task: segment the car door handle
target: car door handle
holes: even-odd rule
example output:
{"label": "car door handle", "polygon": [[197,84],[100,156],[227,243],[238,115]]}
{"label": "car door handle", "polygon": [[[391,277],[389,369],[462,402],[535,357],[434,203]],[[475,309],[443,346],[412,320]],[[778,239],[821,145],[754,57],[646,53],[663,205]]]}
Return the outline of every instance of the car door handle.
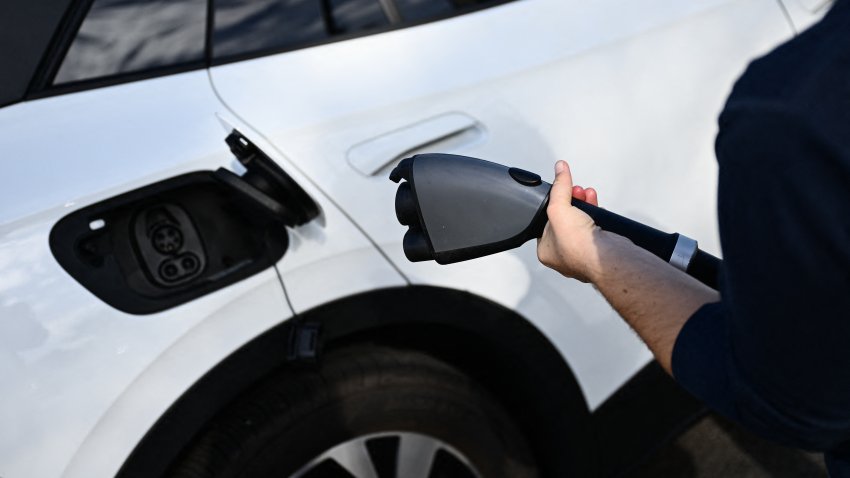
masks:
{"label": "car door handle", "polygon": [[468,141],[473,141],[482,136],[484,131],[482,125],[473,118],[462,113],[453,112],[444,114],[400,128],[396,130],[358,144],[348,150],[347,159],[350,165],[356,170],[365,176],[373,176],[377,174],[388,165],[401,159],[417,149],[434,146],[438,143],[469,133]]}

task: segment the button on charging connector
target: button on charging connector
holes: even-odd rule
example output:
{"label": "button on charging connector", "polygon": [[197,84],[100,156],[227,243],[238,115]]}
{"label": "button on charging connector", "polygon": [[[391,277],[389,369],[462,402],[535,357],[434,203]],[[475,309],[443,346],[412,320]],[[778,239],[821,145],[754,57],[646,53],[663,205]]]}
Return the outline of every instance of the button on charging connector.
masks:
{"label": "button on charging connector", "polygon": [[517,168],[511,167],[508,171],[511,177],[519,183],[528,186],[537,186],[542,184],[542,180],[540,176],[534,173],[524,170]]}

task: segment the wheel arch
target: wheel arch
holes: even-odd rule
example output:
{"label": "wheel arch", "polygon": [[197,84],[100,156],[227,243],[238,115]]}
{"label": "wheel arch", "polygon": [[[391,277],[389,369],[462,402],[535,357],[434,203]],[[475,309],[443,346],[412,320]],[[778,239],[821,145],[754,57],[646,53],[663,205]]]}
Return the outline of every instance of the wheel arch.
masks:
{"label": "wheel arch", "polygon": [[[372,291],[344,298],[316,307],[276,326],[246,344],[212,368],[177,400],[145,435],[122,466],[116,478],[161,476],[209,420],[218,412],[259,381],[283,367],[311,367],[309,361],[292,361],[288,359],[290,340],[295,329],[303,324],[320,324],[321,330],[318,350],[320,361],[322,353],[355,344],[371,343],[384,346],[413,349],[428,353],[462,370],[490,391],[516,421],[531,445],[544,476],[565,476],[568,469],[573,474],[578,463],[590,464],[595,442],[590,426],[591,417],[577,381],[562,355],[530,322],[515,312],[479,296],[458,290],[424,286],[409,286]],[[593,474],[589,469],[582,469],[581,477]]]}

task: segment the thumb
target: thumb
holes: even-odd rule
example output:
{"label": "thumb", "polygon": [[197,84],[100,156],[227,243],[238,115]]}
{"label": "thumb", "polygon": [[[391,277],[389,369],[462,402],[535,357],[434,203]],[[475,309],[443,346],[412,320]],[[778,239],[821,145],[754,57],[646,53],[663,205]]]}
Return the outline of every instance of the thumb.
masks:
{"label": "thumb", "polygon": [[564,161],[558,161],[555,165],[556,176],[550,191],[550,206],[561,207],[565,206],[569,207],[571,205],[573,184],[569,165]]}

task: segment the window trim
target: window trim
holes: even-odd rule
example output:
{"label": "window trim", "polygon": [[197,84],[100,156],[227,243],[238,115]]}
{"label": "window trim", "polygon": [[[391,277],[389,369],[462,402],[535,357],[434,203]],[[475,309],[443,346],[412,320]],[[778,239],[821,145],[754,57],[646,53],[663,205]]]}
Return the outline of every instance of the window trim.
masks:
{"label": "window trim", "polygon": [[53,83],[62,63],[79,31],[95,0],[79,0],[72,5],[52,41],[47,53],[43,58],[23,101],[39,99],[161,77],[208,68],[211,49],[211,33],[213,0],[206,0],[206,13],[203,55],[201,60],[151,68],[136,72],[121,73],[55,85]]}
{"label": "window trim", "polygon": [[58,85],[52,85],[42,90],[30,93],[25,100],[39,99],[101,88],[151,79],[160,78],[177,74],[206,69],[208,65],[206,60],[153,68],[138,72],[124,73],[102,77],[65,83]]}
{"label": "window trim", "polygon": [[73,3],[69,8],[56,31],[46,53],[42,58],[36,73],[30,83],[25,99],[29,99],[34,95],[49,89],[68,51],[92,5],[95,0],[80,0]]}
{"label": "window trim", "polygon": [[378,0],[379,3],[385,15],[391,24],[398,24],[403,22],[396,0]]}

